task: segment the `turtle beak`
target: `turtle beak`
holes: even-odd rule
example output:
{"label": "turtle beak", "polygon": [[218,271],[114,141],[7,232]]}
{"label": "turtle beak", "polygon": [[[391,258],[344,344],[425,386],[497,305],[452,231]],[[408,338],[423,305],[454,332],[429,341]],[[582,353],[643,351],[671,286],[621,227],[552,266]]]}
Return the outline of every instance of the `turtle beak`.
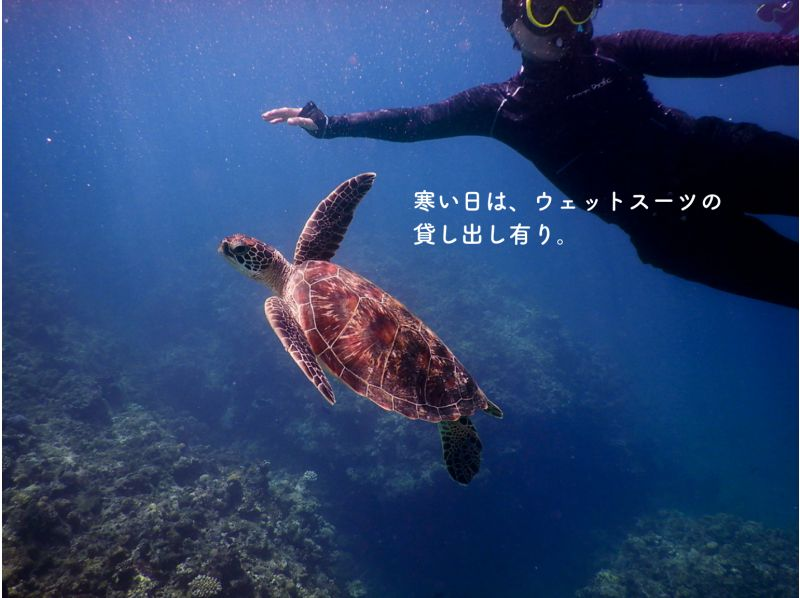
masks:
{"label": "turtle beak", "polygon": [[226,257],[233,258],[233,255],[230,249],[230,246],[227,240],[223,240],[220,244],[218,248],[218,253],[222,254]]}

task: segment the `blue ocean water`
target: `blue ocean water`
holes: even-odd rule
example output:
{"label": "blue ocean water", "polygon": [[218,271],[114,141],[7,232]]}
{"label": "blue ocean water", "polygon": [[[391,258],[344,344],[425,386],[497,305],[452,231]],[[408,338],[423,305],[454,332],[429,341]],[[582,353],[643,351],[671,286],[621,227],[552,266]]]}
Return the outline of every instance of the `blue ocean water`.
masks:
{"label": "blue ocean water", "polygon": [[[336,528],[371,596],[569,596],[592,579],[599,557],[637,518],[665,507],[696,516],[723,512],[789,531],[798,527],[798,312],[718,292],[644,266],[622,232],[583,212],[550,214],[546,222],[564,245],[415,247],[414,194],[425,189],[446,197],[504,192],[520,218],[539,224],[532,198],[555,189],[526,160],[489,138],[459,138],[404,145],[357,138],[318,141],[301,131],[262,123],[265,109],[314,101],[329,114],[433,102],[480,83],[505,80],[517,70],[520,60],[499,20],[499,2],[243,2],[3,2],[3,238],[4,328],[37,296],[51,328],[75,321],[112,341],[120,361],[147,372],[160,394],[138,401],[167,404],[221,432],[212,442],[242,447],[291,472],[316,471],[323,512]],[[366,170],[379,173],[335,258],[390,291],[433,326],[507,413],[503,421],[475,418],[484,443],[484,473],[466,488],[456,486],[439,465],[436,429],[393,427],[396,419],[337,385],[338,405],[330,409],[288,360],[261,315],[267,290],[235,274],[215,253],[220,238],[235,232],[252,233],[290,254],[301,227],[317,202],[342,180]],[[797,136],[798,72],[785,66],[722,79],[648,80],[656,97],[695,116],[711,114]],[[651,4],[608,0],[595,21],[598,34],[640,27],[696,34],[771,28],[755,19],[750,3]],[[797,239],[796,220],[773,219],[774,225]],[[464,213],[446,212],[454,229],[466,221]],[[42,291],[17,296],[18,284]]]}

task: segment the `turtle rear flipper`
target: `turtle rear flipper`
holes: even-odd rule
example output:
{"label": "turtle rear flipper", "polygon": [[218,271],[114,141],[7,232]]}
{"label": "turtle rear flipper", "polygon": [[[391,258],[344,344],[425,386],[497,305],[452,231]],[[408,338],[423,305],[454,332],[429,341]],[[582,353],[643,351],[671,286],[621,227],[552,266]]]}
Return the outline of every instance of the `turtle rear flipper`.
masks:
{"label": "turtle rear flipper", "polygon": [[465,485],[477,474],[480,468],[482,445],[474,425],[468,417],[462,417],[454,421],[443,421],[438,424],[442,443],[443,455],[448,472],[453,479],[459,483]]}
{"label": "turtle rear flipper", "polygon": [[264,305],[265,314],[270,324],[284,347],[307,377],[315,386],[327,401],[331,404],[335,403],[334,393],[328,380],[320,366],[315,355],[296,320],[292,315],[286,302],[278,297],[273,296],[267,299]]}

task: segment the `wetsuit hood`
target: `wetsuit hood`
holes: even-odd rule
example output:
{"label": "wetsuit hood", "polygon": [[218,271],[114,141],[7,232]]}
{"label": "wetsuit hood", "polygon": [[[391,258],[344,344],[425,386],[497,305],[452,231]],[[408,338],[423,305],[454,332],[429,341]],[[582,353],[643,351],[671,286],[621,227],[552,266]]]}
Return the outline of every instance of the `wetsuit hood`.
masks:
{"label": "wetsuit hood", "polygon": [[[545,19],[548,25],[538,25],[531,13],[533,0],[503,0],[501,19],[514,40],[514,47],[523,53],[523,60],[531,62],[538,61],[548,63],[561,62],[573,54],[585,52],[585,44],[592,38],[593,32],[592,18],[598,7],[602,5],[602,0],[535,0],[541,8],[550,8],[550,12],[540,11],[539,16]],[[576,21],[571,10],[578,10],[572,5],[582,4],[592,12],[574,12],[582,18]]]}

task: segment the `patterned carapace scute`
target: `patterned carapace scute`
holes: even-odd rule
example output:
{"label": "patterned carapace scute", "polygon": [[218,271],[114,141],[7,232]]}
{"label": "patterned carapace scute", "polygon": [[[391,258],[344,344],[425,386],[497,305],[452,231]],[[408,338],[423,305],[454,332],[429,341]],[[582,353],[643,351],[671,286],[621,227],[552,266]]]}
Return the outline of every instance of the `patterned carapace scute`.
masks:
{"label": "patterned carapace scute", "polygon": [[372,283],[347,269],[329,262],[311,260],[295,266],[283,294],[313,351],[330,370],[355,392],[370,399],[384,409],[394,411],[410,418],[435,422],[455,420],[462,416],[468,416],[487,406],[486,397],[460,362],[435,334],[393,297]]}

